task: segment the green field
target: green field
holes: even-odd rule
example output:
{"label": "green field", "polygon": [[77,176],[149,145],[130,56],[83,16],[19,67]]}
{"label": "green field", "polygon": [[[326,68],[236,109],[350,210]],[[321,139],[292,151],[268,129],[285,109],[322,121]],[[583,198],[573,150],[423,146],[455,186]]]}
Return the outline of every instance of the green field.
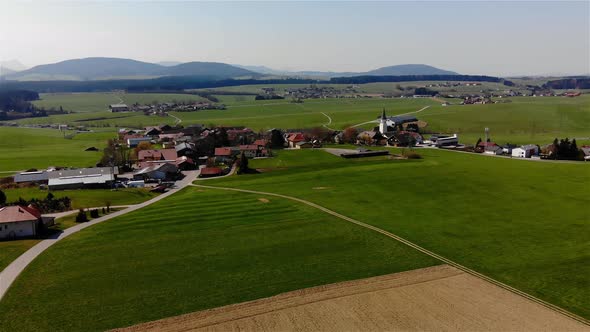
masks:
{"label": "green field", "polygon": [[207,183],[222,186],[228,186],[279,193],[309,200],[348,216],[390,231],[457,262],[590,319],[590,243],[587,238],[590,230],[587,208],[590,204],[588,185],[590,181],[590,166],[586,163],[570,164],[504,159],[429,149],[419,151],[425,159],[411,161],[377,160],[364,162],[347,160],[319,151],[282,151],[279,158],[252,161],[251,166],[266,168],[263,174],[238,176],[216,180]]}
{"label": "green field", "polygon": [[41,169],[50,166],[74,166],[83,167],[94,166],[101,158],[101,152],[83,151],[92,146],[102,149],[106,144],[107,139],[117,136],[112,132],[97,132],[77,134],[71,139],[65,139],[63,133],[54,129],[37,129],[6,127],[0,127],[0,172],[17,171],[33,168]]}
{"label": "green field", "polygon": [[[0,241],[0,272],[14,260],[33,246],[41,241],[41,239],[19,239],[21,240]],[[55,225],[51,227],[51,230],[56,231],[64,230],[77,224],[75,220],[77,213],[73,213],[67,216],[59,218],[55,220]],[[112,213],[120,209],[111,209]],[[91,218],[88,212],[87,214],[90,220]]]}
{"label": "green field", "polygon": [[[65,190],[51,191],[55,198],[59,198],[67,195],[71,200],[72,208],[74,209],[106,206],[109,201],[111,206],[122,205],[128,205],[140,203],[159,195],[146,189],[138,188],[125,188],[116,190],[104,189]],[[26,188],[6,189],[3,190],[7,197],[7,202],[12,202],[18,200],[20,196],[27,201],[33,198],[42,199],[46,197],[48,192],[47,190],[41,190],[35,187]]]}
{"label": "green field", "polygon": [[[499,144],[549,144],[555,138],[577,138],[581,144],[590,144],[590,94],[575,98],[553,97],[512,97],[508,103],[481,105],[457,105],[458,99],[451,100],[454,105],[442,107],[438,101],[428,99],[398,98],[394,99],[374,98],[312,99],[299,104],[291,103],[289,99],[281,100],[255,101],[251,95],[215,95],[227,106],[228,110],[211,110],[195,112],[172,112],[186,125],[197,123],[208,125],[246,126],[256,130],[275,128],[307,128],[325,125],[334,129],[339,129],[376,119],[384,107],[389,115],[415,112],[429,105],[427,110],[414,114],[421,120],[428,122],[427,132],[458,133],[463,144],[472,144],[484,135],[484,128],[490,128],[491,138]],[[119,96],[129,103],[133,101],[148,102],[154,99],[173,100],[187,95],[161,94],[87,94],[42,95],[43,100],[36,102],[51,105],[66,104],[84,113],[78,113],[20,120],[20,124],[64,123],[75,125],[106,127],[141,127],[165,123],[171,124],[176,123],[174,117],[157,117],[134,113],[111,113],[103,110],[112,98]],[[218,89],[224,91],[257,92],[263,85],[224,87]],[[393,83],[372,83],[361,86],[371,93],[394,87]],[[370,123],[361,128],[371,129]],[[290,85],[275,87],[284,89]],[[464,87],[472,89],[480,87]]]}
{"label": "green field", "polygon": [[268,197],[266,203],[260,200],[264,196],[187,188],[181,192],[143,209],[81,231],[56,244],[34,261],[17,280],[0,304],[0,330],[33,331],[97,331],[268,296],[296,289],[402,271],[439,264],[440,263],[382,235],[348,223],[307,206],[287,200]]}
{"label": "green field", "polygon": [[57,93],[53,94],[40,94],[40,100],[32,102],[39,107],[59,109],[60,105],[66,111],[77,112],[105,112],[109,110],[108,106],[111,104],[124,103],[129,105],[137,103],[142,104],[150,104],[154,102],[176,102],[201,101],[206,99],[196,95],[180,94],[146,93]]}
{"label": "green field", "polygon": [[8,265],[22,254],[32,247],[40,241],[39,239],[25,239],[23,240],[0,241],[0,271],[4,270]]}

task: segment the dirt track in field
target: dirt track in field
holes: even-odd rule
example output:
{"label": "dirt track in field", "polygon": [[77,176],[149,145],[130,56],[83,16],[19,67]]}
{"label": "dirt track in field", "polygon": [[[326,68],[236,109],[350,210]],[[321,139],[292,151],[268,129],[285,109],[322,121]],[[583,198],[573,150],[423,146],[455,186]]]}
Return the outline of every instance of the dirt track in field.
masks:
{"label": "dirt track in field", "polygon": [[333,284],[294,291],[267,298],[188,314],[133,326],[119,331],[323,331],[381,331],[385,330],[426,331],[590,331],[590,327],[499,287],[447,265],[433,267],[347,282]]}

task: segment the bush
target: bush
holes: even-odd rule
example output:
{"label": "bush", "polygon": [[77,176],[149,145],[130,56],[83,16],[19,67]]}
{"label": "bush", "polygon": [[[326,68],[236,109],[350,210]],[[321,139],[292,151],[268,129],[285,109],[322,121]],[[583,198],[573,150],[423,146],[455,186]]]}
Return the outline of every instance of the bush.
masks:
{"label": "bush", "polygon": [[402,150],[402,155],[408,159],[422,159],[421,155],[414,151],[410,150],[404,150],[406,149]]}
{"label": "bush", "polygon": [[79,223],[86,222],[88,221],[88,217],[86,213],[87,212],[83,210],[85,209],[80,209],[76,217],[76,222]]}
{"label": "bush", "polygon": [[90,210],[90,217],[93,218],[97,218],[99,217],[99,213],[97,209],[92,209],[94,210]]}

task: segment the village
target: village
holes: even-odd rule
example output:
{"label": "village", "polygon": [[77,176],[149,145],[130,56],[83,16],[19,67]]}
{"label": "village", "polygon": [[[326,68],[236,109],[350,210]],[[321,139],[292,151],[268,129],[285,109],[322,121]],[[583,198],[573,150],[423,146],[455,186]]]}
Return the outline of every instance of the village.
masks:
{"label": "village", "polygon": [[[390,116],[384,108],[378,117],[359,126],[351,126],[339,131],[324,127],[300,129],[272,129],[258,132],[243,126],[206,126],[202,124],[149,126],[141,128],[120,128],[103,150],[91,145],[79,153],[103,153],[94,167],[80,168],[70,168],[65,165],[58,165],[44,169],[30,169],[2,180],[14,187],[37,187],[50,193],[54,191],[84,189],[89,190],[98,189],[143,188],[157,194],[166,192],[175,187],[175,183],[183,179],[187,171],[196,171],[199,178],[209,178],[249,172],[247,165],[249,159],[273,158],[273,151],[324,148],[328,152],[346,158],[360,158],[389,155],[398,158],[420,158],[420,149],[438,149],[500,157],[536,160],[551,159],[590,161],[590,146],[578,147],[575,139],[557,139],[543,146],[532,144],[518,145],[493,142],[489,128],[483,128],[483,137],[473,144],[461,142],[458,134],[432,132],[428,127],[428,123],[418,118],[416,112]],[[0,238],[23,237],[36,237],[40,229],[52,226],[52,219],[41,217],[48,211],[55,212],[70,209],[69,201],[57,202],[26,201],[21,199],[0,210],[4,227],[0,227]],[[118,104],[108,105],[111,112],[146,112],[151,114],[166,115],[169,110],[185,109],[189,111],[222,107],[206,102],[187,103],[165,103],[146,106]],[[61,130],[74,129],[81,134],[90,131],[83,126],[69,129],[67,125],[52,124],[51,128]],[[487,99],[476,97],[463,100],[466,103],[486,103]],[[387,148],[402,148],[402,155],[392,155],[393,150]],[[262,89],[269,95],[274,95],[275,89]],[[330,87],[321,91],[334,91]]]}

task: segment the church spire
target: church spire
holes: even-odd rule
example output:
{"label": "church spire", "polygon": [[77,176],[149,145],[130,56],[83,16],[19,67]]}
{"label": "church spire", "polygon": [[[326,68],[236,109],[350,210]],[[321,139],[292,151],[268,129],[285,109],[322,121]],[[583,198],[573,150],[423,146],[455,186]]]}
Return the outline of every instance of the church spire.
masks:
{"label": "church spire", "polygon": [[381,119],[385,120],[386,118],[385,109],[383,108],[382,112]]}

